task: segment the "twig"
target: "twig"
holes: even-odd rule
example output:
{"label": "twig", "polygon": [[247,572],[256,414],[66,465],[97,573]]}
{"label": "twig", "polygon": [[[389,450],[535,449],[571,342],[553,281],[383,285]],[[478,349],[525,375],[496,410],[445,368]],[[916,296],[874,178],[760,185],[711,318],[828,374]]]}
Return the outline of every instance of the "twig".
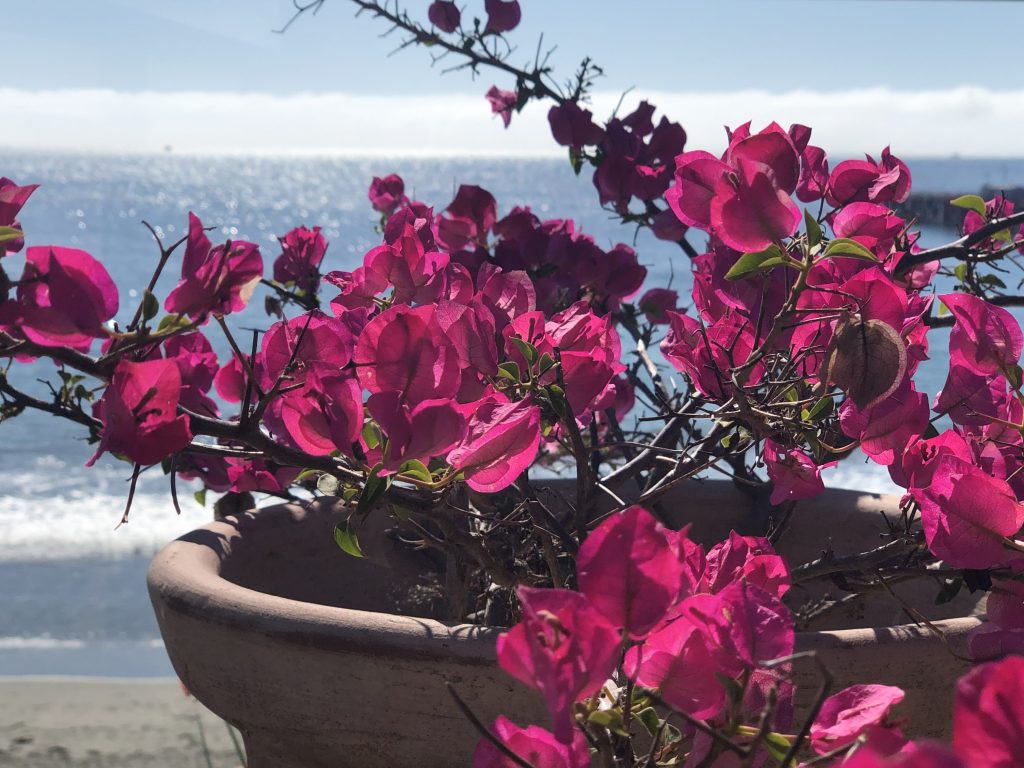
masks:
{"label": "twig", "polygon": [[177,467],[179,454],[175,452],[170,459],[170,469],[169,473],[172,502],[177,515],[180,516],[182,513],[179,503],[176,484]]}
{"label": "twig", "polygon": [[697,730],[703,733],[726,749],[742,757],[746,757],[746,750],[741,746],[735,743],[728,737],[702,720],[696,718],[689,714],[674,707],[663,699],[656,691],[644,688],[642,693],[660,706],[664,707],[680,717]]}
{"label": "twig", "polygon": [[196,704],[194,711],[194,716],[197,727],[200,746],[207,768],[213,768],[210,749],[206,738],[204,726],[202,722],[201,713],[198,700],[195,700]]}
{"label": "twig", "polygon": [[145,296],[152,293],[169,258],[177,248],[188,240],[189,234],[184,235],[168,247],[164,246],[162,241],[156,231],[147,221],[143,220],[142,224],[149,230],[161,252],[158,263],[143,294],[143,298],[126,330],[130,332],[135,330],[142,318],[145,302]]}
{"label": "twig", "polygon": [[915,624],[923,625],[941,641],[952,656],[961,661],[972,662],[976,660],[957,653],[952,647],[947,636],[941,629],[928,619],[915,608],[909,604],[894,591],[886,578],[881,572],[876,570],[875,574],[880,584],[891,597],[900,605],[902,609]]}
{"label": "twig", "polygon": [[901,538],[889,542],[882,546],[869,551],[841,557],[835,557],[830,550],[819,558],[796,568],[792,572],[792,583],[796,584],[836,573],[847,571],[863,572],[875,570],[879,566],[895,557],[914,551],[920,547],[919,542],[909,539]]}
{"label": "twig", "polygon": [[794,740],[781,762],[782,768],[787,768],[794,760],[809,733],[811,727],[830,691],[834,678],[828,669],[818,656],[816,651],[807,651],[794,654],[789,656],[763,663],[764,668],[771,668],[803,658],[809,658],[817,666],[822,678],[822,683],[817,695]]}
{"label": "twig", "polygon": [[[570,405],[567,398],[564,402],[565,412],[562,418],[562,423],[569,436],[576,467],[576,503],[573,509],[577,542],[582,545],[587,535],[588,509],[590,505],[595,477],[590,463],[587,459],[587,451]],[[555,347],[558,379],[564,393],[565,387],[560,349]]]}
{"label": "twig", "polygon": [[102,427],[102,423],[79,409],[72,408],[60,402],[46,402],[14,388],[8,381],[5,373],[0,372],[0,392],[8,397],[17,405],[41,411],[70,420],[85,426],[94,432],[98,432]]}
{"label": "twig", "polygon": [[221,315],[214,315],[216,321],[222,330],[231,348],[233,353],[246,374],[247,379],[246,383],[247,389],[251,386],[255,388],[258,395],[262,398],[263,393],[255,379],[255,375],[253,367],[253,363],[255,356],[248,358],[242,352],[234,338],[223,316]]}
{"label": "twig", "polygon": [[651,746],[644,763],[644,768],[656,768],[655,756],[657,753],[657,749],[661,742],[670,720],[674,713],[669,712],[660,724],[657,732],[653,737]]}
{"label": "twig", "polygon": [[968,259],[973,252],[973,247],[996,233],[1020,223],[1024,223],[1024,210],[1006,217],[997,219],[984,225],[973,232],[945,245],[904,256],[896,267],[896,274],[901,274],[916,266],[945,258],[956,258],[962,260]]}
{"label": "twig", "polygon": [[534,493],[529,483],[528,471],[525,471],[517,483],[525,505],[534,521],[541,543],[545,560],[552,580],[552,585],[556,588],[564,587],[565,583],[552,540],[552,534],[541,523],[548,522]]}
{"label": "twig", "polygon": [[128,522],[128,518],[136,490],[138,479],[141,471],[142,465],[135,462],[130,482],[129,491],[125,509],[121,520],[115,528],[115,529]]}
{"label": "twig", "polygon": [[477,716],[459,695],[451,681],[446,681],[445,686],[459,709],[481,735],[486,739],[502,754],[521,768],[534,768],[531,764],[514,752],[483,724]]}
{"label": "twig", "polygon": [[684,412],[673,416],[653,439],[648,448],[642,451],[636,457],[604,477],[601,482],[609,488],[614,489],[619,487],[640,472],[644,471],[657,456],[658,450],[675,444],[689,416],[688,412],[696,406],[698,398],[692,396],[680,409]]}
{"label": "twig", "polygon": [[114,366],[104,366],[97,359],[68,347],[52,347],[40,345],[25,339],[17,339],[0,330],[0,344],[5,345],[0,350],[0,357],[6,357],[18,354],[26,354],[35,357],[47,357],[82,372],[89,374],[98,378],[109,379],[110,373],[108,369]]}

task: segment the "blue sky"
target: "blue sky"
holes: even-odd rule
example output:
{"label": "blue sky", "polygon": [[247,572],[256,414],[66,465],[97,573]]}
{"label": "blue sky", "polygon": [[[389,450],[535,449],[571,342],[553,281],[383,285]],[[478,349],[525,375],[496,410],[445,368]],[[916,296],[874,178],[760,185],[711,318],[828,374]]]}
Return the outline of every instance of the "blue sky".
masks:
{"label": "blue sky", "polygon": [[[507,137],[500,137],[479,97],[492,82],[509,86],[487,72],[475,82],[466,71],[442,75],[423,49],[411,49],[387,56],[399,39],[379,37],[384,28],[368,17],[356,18],[347,0],[328,0],[318,15],[299,19],[285,35],[274,33],[292,14],[289,0],[54,0],[8,4],[4,12],[6,57],[16,74],[0,92],[9,106],[0,131],[0,146],[156,150],[168,144],[185,151],[466,152],[498,151],[530,155],[550,150],[541,109],[519,115]],[[883,135],[916,147],[910,154],[1024,155],[1024,96],[1012,42],[1024,27],[1024,2],[938,0],[523,0],[523,24],[514,34],[516,62],[530,58],[540,37],[558,48],[551,62],[566,76],[586,53],[592,54],[607,70],[594,105],[599,115],[611,109],[620,92],[635,86],[632,97],[655,96],[697,137],[708,142],[721,124],[746,118],[814,121],[840,151],[876,151]],[[482,15],[482,0],[459,0],[467,15]],[[412,15],[424,15],[428,0],[411,0],[405,4]]]}

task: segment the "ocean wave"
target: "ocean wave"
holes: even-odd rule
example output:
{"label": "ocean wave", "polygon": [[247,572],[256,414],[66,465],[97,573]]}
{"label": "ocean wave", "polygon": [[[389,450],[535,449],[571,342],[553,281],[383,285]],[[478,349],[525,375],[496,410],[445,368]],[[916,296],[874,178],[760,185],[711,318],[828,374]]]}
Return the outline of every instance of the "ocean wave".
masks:
{"label": "ocean wave", "polygon": [[28,637],[11,636],[13,637],[0,637],[0,651],[8,650],[71,650],[84,648],[86,644],[83,640],[61,639],[48,636]]}
{"label": "ocean wave", "polygon": [[184,482],[178,486],[181,515],[176,514],[164,477],[140,480],[126,524],[120,525],[128,496],[122,473],[101,470],[93,471],[75,467],[64,471],[56,489],[49,473],[34,471],[0,473],[0,561],[150,555],[170,541],[211,520],[212,511],[197,504],[192,497],[192,489]]}

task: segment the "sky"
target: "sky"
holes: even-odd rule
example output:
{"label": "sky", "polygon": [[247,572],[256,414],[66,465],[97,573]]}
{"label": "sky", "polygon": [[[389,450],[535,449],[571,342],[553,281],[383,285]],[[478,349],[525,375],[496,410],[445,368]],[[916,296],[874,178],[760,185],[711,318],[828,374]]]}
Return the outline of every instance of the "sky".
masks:
{"label": "sky", "polygon": [[[529,155],[562,154],[549,138],[545,106],[533,105],[515,117],[507,133],[491,115],[482,95],[490,85],[512,86],[497,73],[442,72],[445,62],[432,66],[428,51],[415,47],[395,52],[400,36],[381,36],[387,27],[365,15],[357,18],[350,0],[327,0],[318,14],[299,18],[284,34],[276,33],[293,14],[290,0],[50,0],[4,4],[5,54],[10,75],[0,89],[6,117],[0,123],[0,148],[104,151],[305,154]],[[688,130],[690,146],[716,150],[724,144],[723,125],[803,122],[815,128],[815,140],[836,156],[878,151],[887,144],[904,156],[1024,157],[1024,85],[1014,62],[1016,37],[1024,27],[1024,2],[988,0],[521,0],[524,22],[513,34],[512,63],[526,63],[538,48],[556,47],[550,61],[560,79],[567,78],[586,54],[592,56],[607,73],[598,81],[592,107],[597,117],[607,117],[627,90],[626,105],[646,97]],[[483,0],[458,0],[466,17],[483,16]],[[403,2],[413,17],[425,17],[427,0]]]}

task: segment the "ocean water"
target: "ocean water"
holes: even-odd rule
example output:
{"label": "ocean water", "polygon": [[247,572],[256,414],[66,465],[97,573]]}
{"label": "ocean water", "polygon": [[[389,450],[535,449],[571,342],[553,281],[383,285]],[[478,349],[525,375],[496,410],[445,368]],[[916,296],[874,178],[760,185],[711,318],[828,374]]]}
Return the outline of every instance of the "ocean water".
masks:
{"label": "ocean water", "polygon": [[[685,298],[691,290],[687,262],[677,248],[621,225],[596,206],[596,196],[588,175],[575,177],[566,163],[552,160],[304,159],[14,154],[0,152],[0,174],[21,183],[42,184],[20,215],[30,245],[57,244],[85,249],[104,262],[121,290],[120,321],[130,319],[159,254],[141,220],[147,221],[170,242],[184,234],[189,209],[219,231],[211,237],[253,240],[262,246],[267,268],[277,252],[274,238],[298,224],[321,225],[330,244],[325,269],[353,269],[379,240],[373,229],[376,219],[365,197],[371,176],[401,173],[411,196],[443,209],[460,183],[480,184],[496,195],[501,213],[518,204],[528,204],[543,218],[571,218],[606,247],[619,241],[634,244],[649,272],[648,285],[672,285]],[[173,510],[166,479],[157,470],[142,475],[128,524],[118,527],[127,495],[130,467],[106,458],[91,470],[83,467],[92,452],[74,425],[34,412],[0,425],[0,598],[0,674],[92,674],[161,675],[170,673],[143,586],[146,561],[159,546],[209,519],[211,513],[194,502],[187,487],[179,487],[182,515]],[[910,163],[917,190],[956,193],[977,191],[983,185],[1024,185],[1024,160],[924,160]],[[854,457],[827,475],[830,485],[882,491],[892,488],[884,471]],[[934,395],[945,377],[945,334],[934,333],[932,356],[920,374],[924,389]],[[51,365],[39,362],[13,379],[27,388],[38,387],[32,380],[54,376]],[[235,328],[268,326],[259,301],[232,322]],[[925,230],[924,244],[935,245],[955,237],[953,231]],[[164,297],[179,273],[172,262],[156,291]],[[6,260],[9,274],[20,273],[20,255]],[[208,335],[223,354],[227,346],[211,328]]]}

